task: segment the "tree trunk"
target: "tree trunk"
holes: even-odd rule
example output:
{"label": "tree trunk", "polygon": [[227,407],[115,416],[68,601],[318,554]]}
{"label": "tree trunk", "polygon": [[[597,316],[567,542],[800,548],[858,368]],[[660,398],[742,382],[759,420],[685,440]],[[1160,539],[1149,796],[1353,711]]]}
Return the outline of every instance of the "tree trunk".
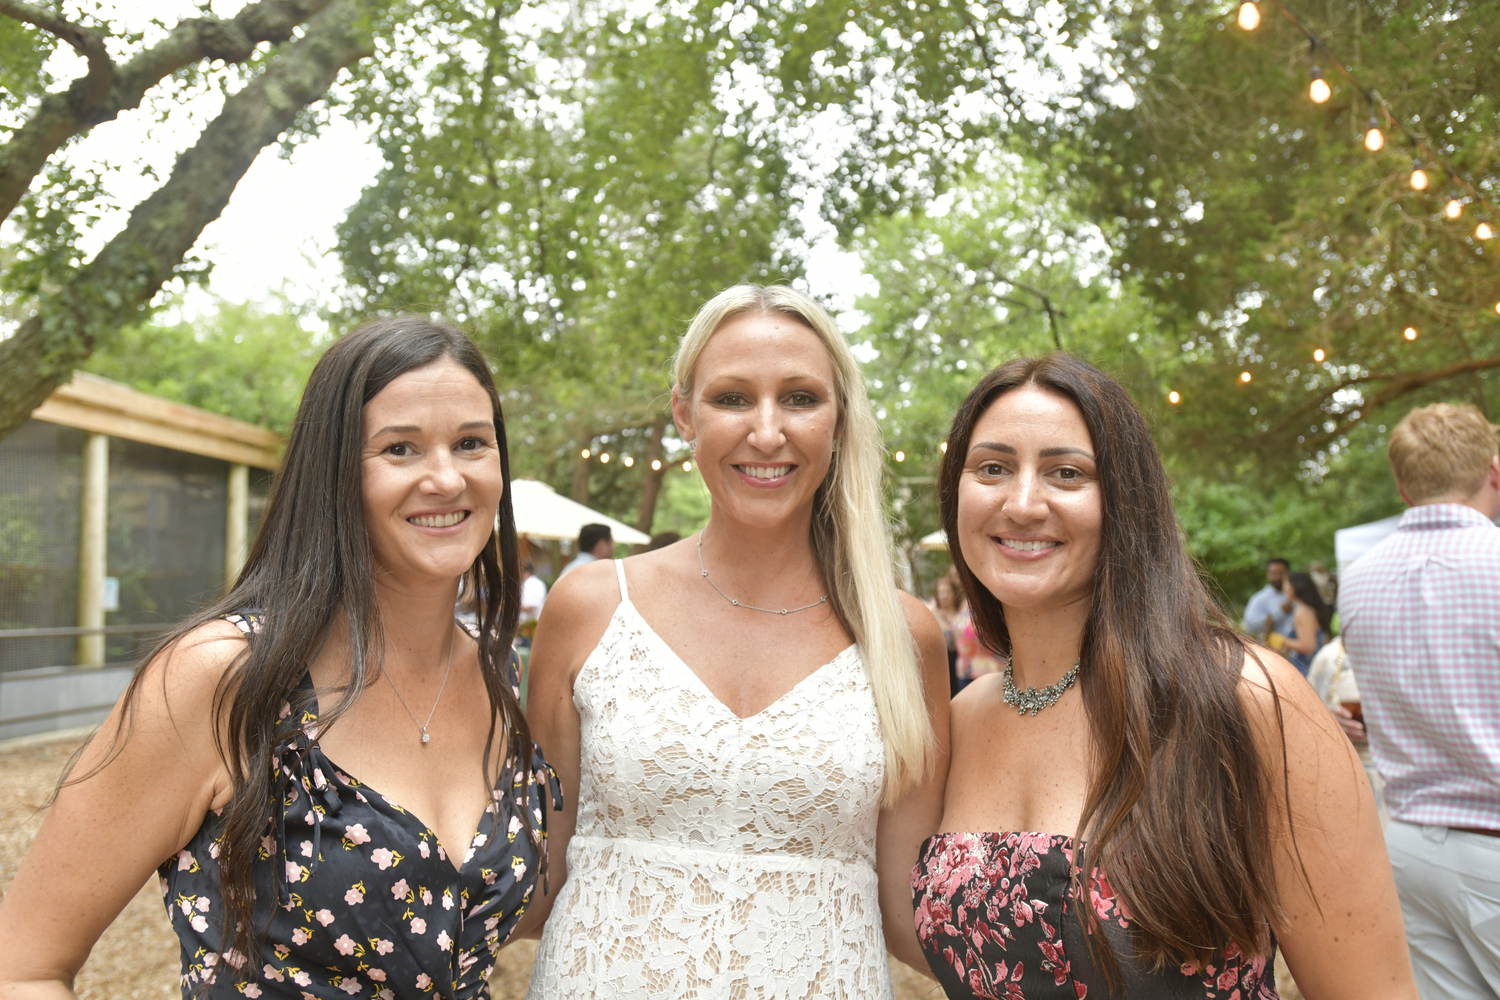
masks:
{"label": "tree trunk", "polygon": [[636,526],[638,530],[649,535],[652,527],[658,496],[665,472],[665,467],[662,457],[662,442],[665,426],[665,420],[653,425],[650,436],[640,509]]}
{"label": "tree trunk", "polygon": [[305,34],[272,60],[261,75],[225,101],[221,114],[205,128],[195,145],[180,156],[168,181],[132,211],[127,226],[65,285],[38,298],[35,312],[0,348],[0,438],[14,430],[92,352],[99,338],[134,320],[174,274],[207,225],[218,218],[240,180],[263,148],[275,142],[308,105],[324,96],[341,69],[373,53],[366,27],[367,13],[357,0],[338,0],[309,20]]}

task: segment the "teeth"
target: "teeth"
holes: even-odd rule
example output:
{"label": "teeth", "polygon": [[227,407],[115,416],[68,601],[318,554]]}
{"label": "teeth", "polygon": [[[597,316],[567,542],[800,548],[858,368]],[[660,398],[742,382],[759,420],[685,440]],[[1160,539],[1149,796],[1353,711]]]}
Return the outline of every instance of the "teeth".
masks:
{"label": "teeth", "polygon": [[1000,539],[1000,545],[1019,551],[1037,551],[1058,546],[1061,542],[1049,541],[1024,541]]}
{"label": "teeth", "polygon": [[780,477],[790,473],[792,466],[788,465],[770,467],[739,466],[740,470],[753,478],[768,479]]}
{"label": "teeth", "polygon": [[461,510],[442,515],[432,515],[416,516],[406,519],[411,523],[418,526],[440,528],[454,525],[462,521],[468,516],[468,512]]}

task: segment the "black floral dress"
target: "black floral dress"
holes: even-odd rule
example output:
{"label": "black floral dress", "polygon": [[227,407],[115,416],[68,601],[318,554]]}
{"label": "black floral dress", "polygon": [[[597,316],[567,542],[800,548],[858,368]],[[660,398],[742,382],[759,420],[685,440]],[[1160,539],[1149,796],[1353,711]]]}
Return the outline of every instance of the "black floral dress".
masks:
{"label": "black floral dress", "polygon": [[[291,1000],[391,1000],[424,997],[464,1000],[489,997],[487,981],[496,953],[527,907],[537,883],[538,854],[521,816],[526,809],[540,841],[546,840],[542,785],[550,787],[555,808],[562,808],[557,778],[538,750],[526,768],[512,757],[501,772],[509,787],[497,787],[459,867],[454,866],[431,829],[401,807],[338,768],[317,745],[317,698],[309,675],[281,714],[300,713],[298,734],[277,760],[284,798],[270,817],[255,869],[257,931],[269,925],[259,956],[224,951],[222,895],[217,870],[222,815],[212,811],[189,843],[158,869],[165,903],[182,948],[182,996],[284,998]],[[250,636],[259,630],[259,618],[247,613],[226,618]]]}
{"label": "black floral dress", "polygon": [[[924,842],[912,876],[917,934],[931,969],[949,998],[992,998],[996,1000],[1100,1000],[1113,996],[1148,997],[1158,1000],[1278,1000],[1274,979],[1274,939],[1269,956],[1248,956],[1231,943],[1221,951],[1220,960],[1202,967],[1190,965],[1153,972],[1120,960],[1123,990],[1111,994],[1103,974],[1093,965],[1080,923],[1072,912],[1073,838],[1033,833],[940,833]],[[1130,955],[1130,915],[1097,867],[1089,877],[1089,899],[1116,956]]]}

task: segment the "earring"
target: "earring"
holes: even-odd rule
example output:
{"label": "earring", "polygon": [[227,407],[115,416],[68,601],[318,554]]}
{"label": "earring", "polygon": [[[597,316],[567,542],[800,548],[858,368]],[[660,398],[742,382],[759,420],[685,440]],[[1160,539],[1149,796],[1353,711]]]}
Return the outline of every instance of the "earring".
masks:
{"label": "earring", "polygon": [[688,442],[688,443],[691,454],[696,455],[697,444],[696,440],[692,440]]}

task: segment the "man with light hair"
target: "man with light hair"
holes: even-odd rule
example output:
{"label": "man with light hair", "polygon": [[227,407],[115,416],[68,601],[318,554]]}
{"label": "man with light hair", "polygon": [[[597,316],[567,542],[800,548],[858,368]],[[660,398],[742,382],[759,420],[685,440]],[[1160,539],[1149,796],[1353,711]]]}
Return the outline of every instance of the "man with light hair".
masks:
{"label": "man with light hair", "polygon": [[1371,751],[1386,784],[1384,794],[1391,818],[1385,830],[1418,986],[1423,999],[1500,997],[1500,527],[1500,455],[1495,428],[1474,406],[1438,404],[1413,410],[1391,431],[1388,453],[1399,494],[1410,507],[1393,533],[1349,568],[1339,589],[1343,639],[1358,682]]}

